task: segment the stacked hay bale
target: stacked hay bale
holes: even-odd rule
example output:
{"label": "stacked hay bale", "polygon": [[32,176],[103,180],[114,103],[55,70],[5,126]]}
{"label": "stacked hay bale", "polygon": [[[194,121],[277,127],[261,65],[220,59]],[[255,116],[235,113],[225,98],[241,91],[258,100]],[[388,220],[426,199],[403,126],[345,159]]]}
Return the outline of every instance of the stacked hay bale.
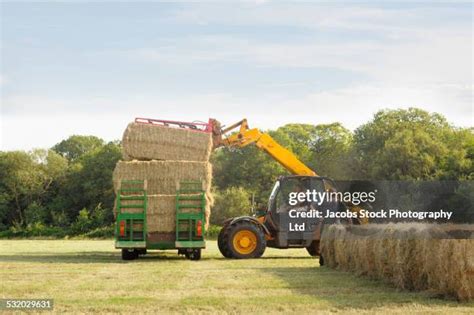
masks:
{"label": "stacked hay bale", "polygon": [[195,161],[208,163],[212,148],[212,142],[210,134],[193,130],[180,128],[170,128],[158,125],[154,125],[141,123],[130,123],[124,133],[122,141],[123,151],[123,157],[125,161],[136,160]]}
{"label": "stacked hay bale", "polygon": [[325,264],[332,268],[336,268],[390,281],[399,288],[413,290],[427,290],[440,295],[454,297],[460,300],[474,300],[474,225],[432,224],[402,223],[404,224],[374,224],[362,226],[352,226],[332,225],[324,229],[322,237],[321,249]]}
{"label": "stacked hay bale", "polygon": [[147,180],[148,207],[147,212],[147,224],[148,238],[152,241],[174,241],[176,208],[175,197],[181,181],[201,181],[206,194],[206,229],[209,221],[210,210],[213,200],[211,194],[212,167],[209,161],[210,154],[212,150],[212,143],[211,134],[203,132],[180,128],[171,128],[163,126],[139,123],[130,123],[124,133],[122,142],[123,154],[123,160],[118,162],[114,171],[113,177],[115,192],[119,189],[122,180]]}

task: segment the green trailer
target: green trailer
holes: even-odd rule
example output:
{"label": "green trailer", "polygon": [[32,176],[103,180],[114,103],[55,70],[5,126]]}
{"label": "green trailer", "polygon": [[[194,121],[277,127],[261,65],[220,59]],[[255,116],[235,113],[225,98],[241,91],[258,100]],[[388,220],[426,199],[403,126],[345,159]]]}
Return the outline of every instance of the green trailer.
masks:
{"label": "green trailer", "polygon": [[115,248],[122,250],[122,260],[132,260],[146,254],[148,250],[163,250],[178,249],[178,254],[182,254],[190,260],[199,260],[201,256],[201,249],[205,248],[205,217],[206,197],[201,182],[191,181],[181,182],[176,192],[175,205],[176,209],[175,220],[176,227],[175,232],[170,238],[157,240],[149,235],[147,227],[147,214],[148,202],[146,181],[128,180],[123,180],[116,196],[116,217],[115,240]]}

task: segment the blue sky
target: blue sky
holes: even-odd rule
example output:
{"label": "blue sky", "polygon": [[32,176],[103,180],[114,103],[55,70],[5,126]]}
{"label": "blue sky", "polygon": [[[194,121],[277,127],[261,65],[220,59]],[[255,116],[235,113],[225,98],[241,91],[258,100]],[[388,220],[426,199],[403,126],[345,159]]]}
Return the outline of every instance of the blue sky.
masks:
{"label": "blue sky", "polygon": [[444,114],[453,125],[473,126],[472,2],[460,2],[446,4],[423,2],[414,5],[409,2],[386,2],[383,6],[357,2],[296,3],[267,1],[219,3],[133,3],[120,2],[82,3],[77,1],[34,3],[1,2],[1,54],[0,85],[1,91],[0,150],[29,149],[36,147],[49,147],[72,134],[93,134],[108,140],[119,139],[127,123],[137,117],[148,117],[181,120],[206,120],[211,116],[229,124],[247,116],[251,125],[264,129],[273,128],[292,122],[319,124],[337,121],[352,129],[369,120],[376,111],[386,108],[404,108],[415,106]]}

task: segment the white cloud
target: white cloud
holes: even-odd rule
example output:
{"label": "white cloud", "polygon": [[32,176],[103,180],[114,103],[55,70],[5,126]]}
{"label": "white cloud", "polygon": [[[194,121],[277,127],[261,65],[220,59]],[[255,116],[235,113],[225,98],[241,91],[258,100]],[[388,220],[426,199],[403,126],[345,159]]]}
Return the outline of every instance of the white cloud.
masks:
{"label": "white cloud", "polygon": [[[335,30],[366,31],[370,34],[382,34],[386,37],[399,37],[423,33],[427,27],[442,31],[448,27],[455,26],[460,23],[455,19],[449,20],[449,16],[457,16],[459,9],[446,7],[440,8],[428,5],[423,7],[391,9],[366,5],[362,2],[356,1],[352,3],[328,1],[321,3],[302,2],[290,3],[270,3],[262,5],[255,5],[251,3],[237,5],[235,4],[230,5],[213,3],[207,5],[189,6],[177,11],[170,19],[182,24],[207,24],[242,26],[275,26],[298,27],[313,30]],[[439,19],[445,19],[441,25]]]}
{"label": "white cloud", "polygon": [[[473,49],[472,28],[464,24],[454,24],[450,21],[431,25],[423,25],[417,20],[423,20],[425,11],[444,12],[429,9],[419,10],[387,10],[364,8],[343,8],[340,12],[331,7],[320,10],[305,10],[298,6],[291,6],[285,14],[279,10],[262,10],[262,19],[243,17],[237,11],[227,23],[243,23],[252,21],[261,25],[267,23],[286,23],[293,26],[314,23],[318,15],[339,25],[346,25],[352,29],[365,28],[379,35],[369,32],[362,38],[340,38],[341,34],[336,34],[330,39],[322,39],[318,36],[319,32],[313,31],[298,40],[277,39],[265,40],[239,35],[230,36],[218,35],[165,39],[162,45],[119,51],[110,51],[109,54],[121,54],[130,58],[180,66],[206,62],[218,63],[235,62],[243,62],[262,67],[332,68],[358,72],[377,81],[382,81],[387,84],[407,83],[412,84],[469,84],[472,80],[473,67],[472,58]],[[191,14],[208,16],[213,21],[222,19],[213,8],[205,11],[184,11]]]}
{"label": "white cloud", "polygon": [[274,67],[315,68],[314,76],[317,76],[317,68],[330,68],[349,71],[363,80],[373,84],[382,84],[388,86],[404,86],[408,88],[423,88],[428,85],[455,85],[459,86],[472,84],[473,66],[472,59],[473,43],[470,30],[451,33],[447,32],[436,34],[428,32],[421,38],[414,37],[388,44],[383,42],[355,40],[335,43],[272,43],[240,38],[228,38],[220,36],[205,36],[182,41],[178,39],[166,47],[131,50],[125,52],[129,57],[181,67],[195,63],[245,63],[258,67]]}

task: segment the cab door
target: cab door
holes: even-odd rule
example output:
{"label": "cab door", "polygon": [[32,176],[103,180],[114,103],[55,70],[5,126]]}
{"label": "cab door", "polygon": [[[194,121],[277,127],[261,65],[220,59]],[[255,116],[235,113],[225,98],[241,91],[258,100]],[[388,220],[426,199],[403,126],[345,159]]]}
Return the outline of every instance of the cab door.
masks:
{"label": "cab door", "polygon": [[307,212],[317,209],[314,202],[309,202],[311,200],[295,201],[295,193],[305,193],[308,191],[319,191],[324,190],[324,185],[321,179],[316,177],[302,176],[291,176],[289,177],[281,178],[276,184],[272,192],[269,202],[269,210],[267,216],[268,227],[276,232],[276,237],[277,247],[300,247],[307,246],[314,238],[314,230],[317,225],[318,218],[306,218],[298,217],[297,213],[302,212]]}

